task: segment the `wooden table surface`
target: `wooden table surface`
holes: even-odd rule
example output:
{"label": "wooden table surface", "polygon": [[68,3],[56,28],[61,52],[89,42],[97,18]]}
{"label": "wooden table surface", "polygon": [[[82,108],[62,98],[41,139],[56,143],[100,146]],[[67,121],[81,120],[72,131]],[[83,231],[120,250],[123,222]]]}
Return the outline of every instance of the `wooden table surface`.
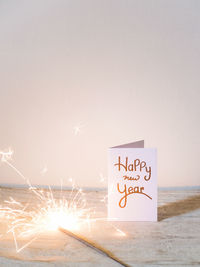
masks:
{"label": "wooden table surface", "polygon": [[[100,191],[90,191],[85,194],[88,204],[96,213],[96,217],[104,219],[92,223],[83,229],[78,233],[109,251],[118,258],[130,266],[151,266],[200,266],[200,190],[165,190],[159,191],[158,198],[158,222],[120,222],[110,223],[106,221],[107,211],[105,203],[101,200],[105,197],[106,192]],[[5,234],[7,223],[3,217],[0,217],[0,266],[73,266],[120,266],[120,264],[97,252],[59,231],[42,233],[37,239],[19,253],[16,252],[12,234]],[[29,201],[34,205],[34,199],[30,199],[30,194],[27,189],[0,188],[0,206],[4,205],[3,202],[11,196],[16,200],[20,201],[24,204]],[[23,246],[29,240],[19,240],[19,245]],[[54,192],[55,197],[59,197],[58,191]],[[126,235],[122,235],[117,229],[123,231]],[[66,196],[70,194],[67,190]]]}

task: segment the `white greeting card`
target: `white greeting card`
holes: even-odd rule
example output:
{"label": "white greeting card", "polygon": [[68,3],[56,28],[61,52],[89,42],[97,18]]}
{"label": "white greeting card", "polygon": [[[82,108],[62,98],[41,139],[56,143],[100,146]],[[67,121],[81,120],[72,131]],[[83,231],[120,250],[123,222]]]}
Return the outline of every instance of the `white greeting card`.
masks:
{"label": "white greeting card", "polygon": [[109,149],[109,160],[108,169],[109,173],[108,186],[108,220],[125,221],[157,221],[157,178],[156,149],[152,148],[144,148],[144,140],[110,148]]}

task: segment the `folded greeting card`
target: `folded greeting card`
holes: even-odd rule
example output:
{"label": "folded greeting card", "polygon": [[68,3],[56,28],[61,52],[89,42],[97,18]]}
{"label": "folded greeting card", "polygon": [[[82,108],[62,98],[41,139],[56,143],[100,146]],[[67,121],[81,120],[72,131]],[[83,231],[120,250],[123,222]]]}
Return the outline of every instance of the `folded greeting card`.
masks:
{"label": "folded greeting card", "polygon": [[157,221],[157,186],[156,153],[156,149],[152,148],[144,148],[144,140],[136,142],[109,148],[109,163],[108,167],[109,172],[108,187],[108,220],[125,221]]}

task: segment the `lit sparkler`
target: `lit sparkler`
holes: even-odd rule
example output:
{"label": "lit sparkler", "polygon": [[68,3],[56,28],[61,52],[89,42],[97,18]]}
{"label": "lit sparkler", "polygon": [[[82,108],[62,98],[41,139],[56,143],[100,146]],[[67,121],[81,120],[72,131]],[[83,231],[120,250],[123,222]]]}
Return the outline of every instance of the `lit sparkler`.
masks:
{"label": "lit sparkler", "polygon": [[[72,189],[68,198],[63,195],[62,186],[61,187],[61,193],[59,199],[55,198],[50,186],[48,190],[42,190],[32,186],[30,182],[10,161],[12,158],[13,152],[10,148],[7,152],[0,151],[1,161],[7,164],[21,177],[26,181],[29,191],[37,198],[38,202],[33,208],[30,203],[25,205],[15,200],[11,196],[8,200],[4,201],[5,205],[4,207],[0,207],[0,217],[4,217],[9,222],[7,233],[12,232],[17,253],[28,246],[39,237],[39,235],[47,231],[60,231],[90,247],[102,254],[119,263],[124,266],[129,266],[115,257],[108,251],[88,240],[73,233],[92,221],[102,220],[104,218],[96,219],[91,219],[90,216],[91,210],[86,207],[86,201],[81,188],[75,187],[72,179],[69,181],[73,183]],[[30,238],[28,242],[20,248],[17,241],[19,238],[26,238]],[[114,227],[118,233],[123,236],[124,232],[114,226]]]}
{"label": "lit sparkler", "polygon": [[[62,186],[61,189],[61,193],[58,200],[55,198],[51,189],[45,190],[38,189],[31,185],[30,181],[10,162],[13,152],[10,148],[7,152],[0,152],[1,157],[1,161],[7,164],[20,175],[27,184],[30,192],[35,196],[38,203],[32,208],[30,203],[25,205],[16,201],[11,196],[8,200],[4,201],[5,205],[4,207],[0,207],[0,215],[9,220],[7,233],[12,232],[14,237],[17,252],[28,246],[32,242],[42,233],[46,231],[56,231],[61,227],[72,231],[80,229],[82,225],[88,223],[88,214],[90,214],[90,210],[86,208],[86,202],[81,188],[77,188],[74,184],[71,192],[68,198],[63,195]],[[17,241],[17,239],[24,237],[31,237],[31,240],[23,247],[19,248]]]}

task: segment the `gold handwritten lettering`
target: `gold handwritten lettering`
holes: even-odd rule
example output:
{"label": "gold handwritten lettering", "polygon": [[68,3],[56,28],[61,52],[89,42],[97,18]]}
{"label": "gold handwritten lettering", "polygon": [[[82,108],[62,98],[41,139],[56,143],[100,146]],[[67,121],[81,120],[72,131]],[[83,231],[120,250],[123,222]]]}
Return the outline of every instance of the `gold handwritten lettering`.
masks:
{"label": "gold handwritten lettering", "polygon": [[140,175],[137,175],[136,178],[129,176],[125,175],[123,176],[124,180],[136,181],[140,179]]}
{"label": "gold handwritten lettering", "polygon": [[[127,156],[125,159],[124,165],[121,160],[121,159],[120,155],[118,158],[118,162],[114,164],[114,166],[118,166],[118,171],[119,171],[123,170],[127,172],[128,171],[132,172],[135,171],[135,172],[138,171],[142,172],[143,170],[146,171],[147,175],[144,176],[144,180],[147,181],[149,181],[151,178],[151,167],[147,165],[145,161],[140,161],[140,159],[135,159],[132,164],[131,162],[129,165],[128,158]],[[128,176],[124,177],[125,179],[130,180],[138,180],[136,179],[128,179]]]}
{"label": "gold handwritten lettering", "polygon": [[152,200],[152,198],[150,196],[143,192],[144,188],[145,187],[140,187],[140,188],[136,186],[136,187],[132,188],[134,187],[129,187],[127,191],[127,187],[125,183],[124,186],[125,187],[121,190],[120,191],[119,184],[118,182],[117,184],[117,189],[119,193],[124,194],[124,196],[120,199],[119,203],[119,207],[121,208],[125,208],[127,203],[127,197],[132,194],[142,194],[146,196],[147,197]]}

